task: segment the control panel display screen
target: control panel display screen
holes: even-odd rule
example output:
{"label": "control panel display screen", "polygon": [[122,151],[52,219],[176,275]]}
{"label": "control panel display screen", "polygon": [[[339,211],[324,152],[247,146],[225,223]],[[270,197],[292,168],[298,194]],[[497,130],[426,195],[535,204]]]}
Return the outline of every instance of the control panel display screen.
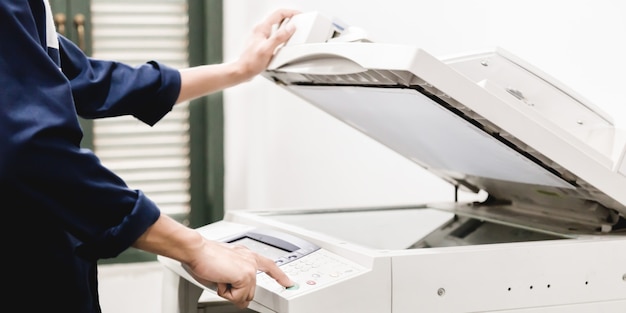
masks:
{"label": "control panel display screen", "polygon": [[274,260],[278,260],[286,254],[290,252],[286,250],[275,247],[276,246],[269,245],[248,237],[244,237],[230,243],[242,245],[255,252],[270,259]]}

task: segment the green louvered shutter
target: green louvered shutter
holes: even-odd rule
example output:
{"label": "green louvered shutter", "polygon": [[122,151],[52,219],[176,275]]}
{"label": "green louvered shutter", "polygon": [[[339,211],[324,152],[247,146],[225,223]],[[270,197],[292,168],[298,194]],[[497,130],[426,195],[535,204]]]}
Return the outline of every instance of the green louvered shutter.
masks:
{"label": "green louvered shutter", "polygon": [[[189,178],[189,124],[188,103],[183,103],[175,106],[173,111],[153,127],[144,124],[132,117],[119,117],[95,120],[94,125],[94,150],[105,165],[123,178],[131,188],[143,190],[149,197],[157,203],[163,212],[180,220],[186,219],[190,209]],[[188,22],[187,1],[181,0],[92,0],[93,50],[93,57],[116,60],[133,65],[142,64],[150,60],[158,60],[176,68],[188,67]]]}

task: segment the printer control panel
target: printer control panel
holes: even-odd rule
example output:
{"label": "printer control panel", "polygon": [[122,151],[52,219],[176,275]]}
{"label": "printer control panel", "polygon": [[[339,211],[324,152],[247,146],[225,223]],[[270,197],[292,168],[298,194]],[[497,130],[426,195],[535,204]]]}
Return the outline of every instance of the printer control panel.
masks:
{"label": "printer control panel", "polygon": [[[278,231],[268,229],[254,228],[224,238],[220,241],[235,244],[242,245],[259,254],[271,259],[288,275],[295,285],[286,288],[277,283],[273,278],[263,272],[259,272],[257,276],[257,285],[271,293],[278,294],[283,297],[288,298],[322,286],[338,281],[365,271],[365,267],[322,248],[304,239]],[[262,300],[255,298],[256,301]]]}
{"label": "printer control panel", "polygon": [[[353,278],[359,280],[363,275],[371,272],[370,268],[351,259],[319,246],[314,243],[297,236],[281,231],[269,228],[257,227],[230,221],[218,221],[196,229],[200,234],[207,239],[244,246],[258,254],[274,261],[285,274],[293,281],[294,285],[286,287],[281,285],[273,278],[261,270],[257,272],[256,291],[253,300],[250,304],[250,309],[263,313],[288,312],[287,306],[304,305],[308,301],[306,296],[328,288],[350,288],[353,284]],[[159,255],[159,260],[169,269],[188,282],[200,288],[196,299],[194,288],[190,289],[188,283],[181,283],[180,279],[173,280],[179,290],[178,297],[184,299],[172,304],[177,305],[191,301],[206,301],[210,302],[224,300],[217,296],[217,284],[209,282],[199,282],[180,262]],[[343,284],[350,281],[352,285]]]}
{"label": "printer control panel", "polygon": [[327,284],[335,282],[356,274],[361,273],[366,269],[362,266],[324,249],[319,249],[314,252],[280,267],[291,279],[295,284],[294,286],[285,288],[280,285],[272,278],[263,272],[257,276],[257,284],[271,292],[279,294],[284,297],[300,294]]}

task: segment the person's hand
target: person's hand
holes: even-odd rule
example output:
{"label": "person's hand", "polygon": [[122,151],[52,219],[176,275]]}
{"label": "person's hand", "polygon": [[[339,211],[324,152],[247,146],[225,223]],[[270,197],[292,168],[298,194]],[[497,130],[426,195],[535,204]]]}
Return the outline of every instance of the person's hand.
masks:
{"label": "person's hand", "polygon": [[[301,12],[293,10],[282,9],[274,12],[254,28],[247,47],[241,55],[236,63],[240,66],[242,72],[246,77],[251,78],[260,73],[266,69],[277,48],[291,37],[296,30],[291,23],[280,24],[284,20],[292,17]],[[276,25],[282,26],[275,30]]]}
{"label": "person's hand", "polygon": [[245,309],[254,297],[257,271],[263,271],[284,287],[291,287],[294,283],[279,268],[273,261],[257,254],[243,246],[223,243],[204,238],[200,233],[183,225],[167,215],[163,214],[133,243],[133,247],[177,260],[197,281],[205,285],[217,284],[217,294],[239,307]]}
{"label": "person's hand", "polygon": [[294,284],[288,277],[273,261],[254,252],[243,246],[205,240],[204,244],[193,261],[183,265],[198,282],[205,284],[217,283],[217,291],[218,295],[228,300],[239,308],[246,308],[253,299],[255,294],[257,270],[264,272],[274,279],[284,287],[289,287]]}
{"label": "person's hand", "polygon": [[176,103],[188,101],[250,80],[267,68],[277,48],[289,40],[295,31],[291,23],[280,23],[289,18],[299,13],[298,11],[282,9],[274,12],[254,28],[248,45],[238,59],[233,62],[196,66],[180,70],[181,78],[181,86],[179,95]]}

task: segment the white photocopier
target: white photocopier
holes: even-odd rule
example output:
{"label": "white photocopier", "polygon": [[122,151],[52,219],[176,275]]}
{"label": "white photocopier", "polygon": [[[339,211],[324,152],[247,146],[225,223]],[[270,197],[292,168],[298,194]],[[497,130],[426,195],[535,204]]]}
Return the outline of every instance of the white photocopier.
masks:
{"label": "white photocopier", "polygon": [[[484,201],[423,204],[409,207],[321,208],[248,211],[227,211],[224,220],[196,229],[207,238],[242,244],[273,259],[298,284],[284,289],[264,273],[259,273],[256,295],[249,309],[259,312],[306,313],[518,312],[523,313],[626,312],[626,182],[625,139],[607,115],[559,82],[502,49],[441,60],[414,46],[373,43],[359,29],[348,27],[314,11],[294,17],[290,22],[297,23],[297,32],[278,52],[263,76],[289,91],[425,168],[462,190],[487,193]],[[212,289],[194,280],[177,261],[159,257],[166,268],[163,299],[164,312],[198,312],[198,306]]]}

